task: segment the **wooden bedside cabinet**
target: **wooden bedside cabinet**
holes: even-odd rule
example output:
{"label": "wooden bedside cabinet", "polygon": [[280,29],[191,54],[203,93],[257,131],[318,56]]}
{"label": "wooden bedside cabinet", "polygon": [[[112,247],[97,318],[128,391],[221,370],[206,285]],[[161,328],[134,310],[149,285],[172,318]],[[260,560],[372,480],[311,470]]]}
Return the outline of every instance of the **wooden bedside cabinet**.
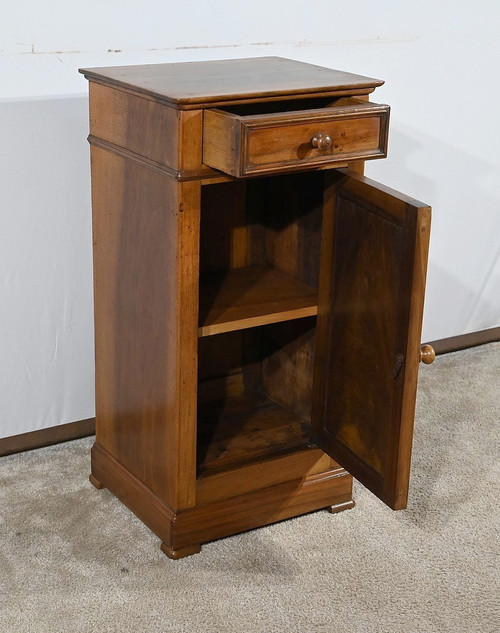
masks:
{"label": "wooden bedside cabinet", "polygon": [[174,559],[197,552],[204,542],[326,507],[334,511],[352,507],[352,474],[392,508],[405,508],[407,501],[418,362],[434,358],[431,349],[419,350],[430,222],[430,207],[363,177],[364,160],[386,157],[389,107],[368,102],[368,96],[382,81],[284,59],[268,58],[89,69],[81,70],[90,82],[90,130],[94,245],[97,438],[92,453],[92,483],[108,488],[160,537],[165,554]]}

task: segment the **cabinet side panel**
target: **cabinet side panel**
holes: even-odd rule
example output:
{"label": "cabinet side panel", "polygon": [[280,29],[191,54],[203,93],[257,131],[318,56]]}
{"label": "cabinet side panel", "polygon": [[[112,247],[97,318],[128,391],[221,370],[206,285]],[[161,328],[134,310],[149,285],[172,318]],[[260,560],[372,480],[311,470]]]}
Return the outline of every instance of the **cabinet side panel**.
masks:
{"label": "cabinet side panel", "polygon": [[173,508],[188,507],[194,503],[196,407],[197,322],[197,259],[199,216],[199,184],[178,184],[175,180],[99,148],[92,147],[92,179],[94,244],[97,442],[135,476],[148,486]]}
{"label": "cabinet side panel", "polygon": [[297,415],[310,422],[311,418],[311,407],[313,384],[314,351],[315,345],[315,316],[272,325],[263,329],[264,358],[262,364],[262,389],[271,399],[290,409]]}
{"label": "cabinet side panel", "polygon": [[147,158],[172,168],[176,170],[178,163],[178,115],[175,109],[129,93],[123,90],[108,87],[98,83],[90,82],[89,86],[90,100],[90,128],[91,134]]}
{"label": "cabinet side panel", "polygon": [[230,183],[209,185],[202,188],[202,207],[200,253],[200,271],[202,275],[216,271],[225,271],[230,268],[242,267],[252,263],[249,259],[249,228],[246,222],[246,183],[241,181],[235,181]]}
{"label": "cabinet side panel", "polygon": [[224,113],[211,110],[204,110],[203,137],[203,163],[211,167],[234,176],[240,176],[240,167],[238,163],[241,128],[238,117],[233,117]]}

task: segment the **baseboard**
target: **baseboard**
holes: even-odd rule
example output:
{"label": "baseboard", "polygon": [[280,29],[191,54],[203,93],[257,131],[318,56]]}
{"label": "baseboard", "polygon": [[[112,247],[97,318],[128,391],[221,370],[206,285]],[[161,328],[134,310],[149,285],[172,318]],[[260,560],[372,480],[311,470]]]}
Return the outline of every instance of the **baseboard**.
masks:
{"label": "baseboard", "polygon": [[437,355],[453,352],[493,342],[500,341],[500,327],[497,327],[488,329],[429,342],[434,348]]}
{"label": "baseboard", "polygon": [[95,418],[87,419],[21,434],[0,439],[0,457],[11,454],[25,451],[89,436],[95,434]]}
{"label": "baseboard", "polygon": [[[0,457],[11,454],[90,436],[95,433],[95,418],[88,419],[48,428],[0,439]],[[500,341],[500,327],[488,329],[429,342],[434,348],[437,355],[448,353],[493,342]]]}

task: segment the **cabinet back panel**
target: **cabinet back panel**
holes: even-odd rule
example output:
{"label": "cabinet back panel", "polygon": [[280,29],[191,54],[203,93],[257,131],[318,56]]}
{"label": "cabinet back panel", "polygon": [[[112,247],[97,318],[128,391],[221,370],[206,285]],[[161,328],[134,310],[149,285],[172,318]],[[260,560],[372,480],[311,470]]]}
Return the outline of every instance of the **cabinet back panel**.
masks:
{"label": "cabinet back panel", "polygon": [[198,360],[198,382],[242,372],[243,358],[243,331],[234,331],[226,334],[203,338],[200,338],[198,342],[199,347]]}
{"label": "cabinet back panel", "polygon": [[261,336],[258,328],[248,330],[237,331],[199,339],[198,370],[198,395],[199,401],[207,401],[215,399],[222,399],[243,393],[246,390],[259,390],[261,383],[262,364],[261,359]]}
{"label": "cabinet back panel", "polygon": [[262,390],[269,397],[292,411],[299,416],[310,421],[311,417],[315,339],[315,317],[312,317],[269,326],[262,329],[264,356],[262,364]]}
{"label": "cabinet back panel", "polygon": [[278,270],[314,287],[318,288],[323,192],[323,173],[310,173],[292,177],[285,176],[249,181],[248,190],[247,221],[251,227],[251,250],[252,264],[269,264]]}
{"label": "cabinet back panel", "polygon": [[[312,382],[314,357],[315,321],[312,317],[250,329],[242,332],[233,332],[200,339],[199,350],[198,420],[199,428],[199,441],[206,445],[210,444],[211,435],[219,436],[221,426],[233,428],[231,433],[237,436],[241,429],[238,416],[231,413],[229,423],[227,417],[233,406],[231,402],[236,398],[258,398],[257,408],[263,406],[273,406],[269,433],[275,437],[277,430],[273,426],[279,418],[279,429],[286,429],[288,424],[298,430],[297,424],[305,423],[305,427],[300,426],[300,444],[311,416]],[[250,428],[246,414],[242,418],[245,435]],[[269,438],[274,450],[282,450],[275,438]],[[266,427],[264,415],[261,433],[265,443]],[[296,431],[289,429],[286,433],[292,433],[294,446],[296,442]]]}
{"label": "cabinet back panel", "polygon": [[200,274],[253,265],[270,265],[278,270],[314,287],[318,288],[323,192],[323,173],[304,174],[208,185],[202,187],[202,203],[200,249]]}

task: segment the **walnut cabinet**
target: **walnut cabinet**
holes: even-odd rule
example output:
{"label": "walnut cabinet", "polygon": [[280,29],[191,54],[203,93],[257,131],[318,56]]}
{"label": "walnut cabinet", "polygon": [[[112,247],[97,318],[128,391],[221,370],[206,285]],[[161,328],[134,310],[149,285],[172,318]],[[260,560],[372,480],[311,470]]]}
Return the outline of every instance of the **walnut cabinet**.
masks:
{"label": "walnut cabinet", "polygon": [[90,108],[95,296],[96,394],[96,442],[92,451],[92,483],[109,489],[161,538],[163,551],[173,559],[195,553],[204,542],[322,508],[338,511],[352,507],[352,475],[395,510],[405,508],[407,501],[418,362],[432,360],[432,349],[421,352],[420,339],[430,222],[430,207],[362,176],[364,161],[386,157],[390,107],[368,101],[379,80],[279,58],[252,59],[88,69],[82,71],[90,83]]}

